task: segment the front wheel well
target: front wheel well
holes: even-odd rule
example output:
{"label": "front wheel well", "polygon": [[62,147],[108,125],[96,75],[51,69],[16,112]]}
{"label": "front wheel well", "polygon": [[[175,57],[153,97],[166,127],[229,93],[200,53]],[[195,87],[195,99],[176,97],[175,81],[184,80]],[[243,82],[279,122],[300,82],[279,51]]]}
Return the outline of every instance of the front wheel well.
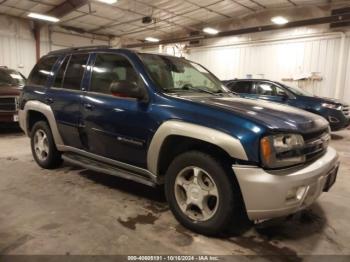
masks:
{"label": "front wheel well", "polygon": [[48,123],[48,121],[46,117],[43,113],[33,110],[29,110],[27,114],[27,128],[28,134],[30,134],[34,125],[39,121],[44,121]]}
{"label": "front wheel well", "polygon": [[226,165],[233,164],[234,160],[226,151],[216,145],[209,143],[205,141],[189,137],[182,136],[176,135],[171,135],[165,139],[162,145],[159,153],[158,166],[158,173],[161,177],[165,174],[169,166],[175,157],[185,152],[194,150],[203,152],[211,155],[217,159],[221,162]]}

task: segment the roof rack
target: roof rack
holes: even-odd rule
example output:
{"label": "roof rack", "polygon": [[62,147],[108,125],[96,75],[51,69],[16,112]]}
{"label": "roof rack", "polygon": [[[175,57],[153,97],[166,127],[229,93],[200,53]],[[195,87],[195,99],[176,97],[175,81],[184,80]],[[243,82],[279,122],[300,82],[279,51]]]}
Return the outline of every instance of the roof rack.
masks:
{"label": "roof rack", "polygon": [[88,46],[76,47],[61,49],[49,52],[48,54],[53,54],[67,52],[83,50],[88,50],[102,48],[106,49],[107,48],[112,48],[108,45],[96,45],[94,46]]}

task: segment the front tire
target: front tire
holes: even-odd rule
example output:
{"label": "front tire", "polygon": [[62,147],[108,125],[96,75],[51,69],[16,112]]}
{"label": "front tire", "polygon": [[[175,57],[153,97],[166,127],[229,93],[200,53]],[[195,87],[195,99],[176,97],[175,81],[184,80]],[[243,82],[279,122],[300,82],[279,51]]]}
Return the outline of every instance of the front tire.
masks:
{"label": "front tire", "polygon": [[54,142],[50,127],[45,121],[40,121],[35,123],[32,129],[31,134],[31,148],[33,156],[37,164],[43,168],[48,169],[52,169],[58,167],[62,162],[61,153],[57,149]]}
{"label": "front tire", "polygon": [[239,187],[232,174],[225,165],[210,155],[197,151],[190,151],[177,156],[170,165],[167,171],[165,179],[165,193],[171,210],[179,222],[186,227],[198,233],[206,235],[217,235],[224,232],[231,224],[235,225],[242,218],[243,210]]}

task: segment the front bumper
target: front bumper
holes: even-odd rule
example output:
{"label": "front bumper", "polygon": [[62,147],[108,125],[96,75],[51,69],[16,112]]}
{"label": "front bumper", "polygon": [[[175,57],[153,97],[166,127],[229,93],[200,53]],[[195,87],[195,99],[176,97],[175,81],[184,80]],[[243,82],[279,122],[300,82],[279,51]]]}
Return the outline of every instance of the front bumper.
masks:
{"label": "front bumper", "polygon": [[18,122],[18,112],[0,112],[0,122],[4,122],[9,123]]}
{"label": "front bumper", "polygon": [[[296,212],[312,204],[320,195],[323,191],[329,175],[337,171],[339,164],[338,155],[334,149],[329,147],[325,155],[324,155],[316,161],[302,168],[290,170],[270,171],[265,170],[259,167],[254,166],[234,165],[233,170],[236,176],[240,186],[248,217],[252,220],[259,220],[285,216]],[[302,189],[297,198],[290,198],[290,193],[298,189]]]}

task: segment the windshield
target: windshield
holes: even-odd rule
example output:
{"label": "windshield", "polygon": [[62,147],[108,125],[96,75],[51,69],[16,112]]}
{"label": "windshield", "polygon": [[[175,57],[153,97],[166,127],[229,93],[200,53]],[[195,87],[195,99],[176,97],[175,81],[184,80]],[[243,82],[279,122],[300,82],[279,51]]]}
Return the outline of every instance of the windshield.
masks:
{"label": "windshield", "polygon": [[0,85],[20,86],[24,86],[25,84],[25,79],[22,74],[17,71],[9,69],[0,69]]}
{"label": "windshield", "polygon": [[309,92],[298,87],[293,87],[282,84],[280,85],[282,85],[292,92],[297,95],[304,96],[308,96],[310,97],[315,96],[313,94]]}
{"label": "windshield", "polygon": [[214,76],[204,68],[198,64],[181,58],[148,54],[140,54],[141,57],[150,75],[155,82],[165,93],[184,92],[199,92],[213,94],[213,95],[221,93],[229,93],[229,90]]}

